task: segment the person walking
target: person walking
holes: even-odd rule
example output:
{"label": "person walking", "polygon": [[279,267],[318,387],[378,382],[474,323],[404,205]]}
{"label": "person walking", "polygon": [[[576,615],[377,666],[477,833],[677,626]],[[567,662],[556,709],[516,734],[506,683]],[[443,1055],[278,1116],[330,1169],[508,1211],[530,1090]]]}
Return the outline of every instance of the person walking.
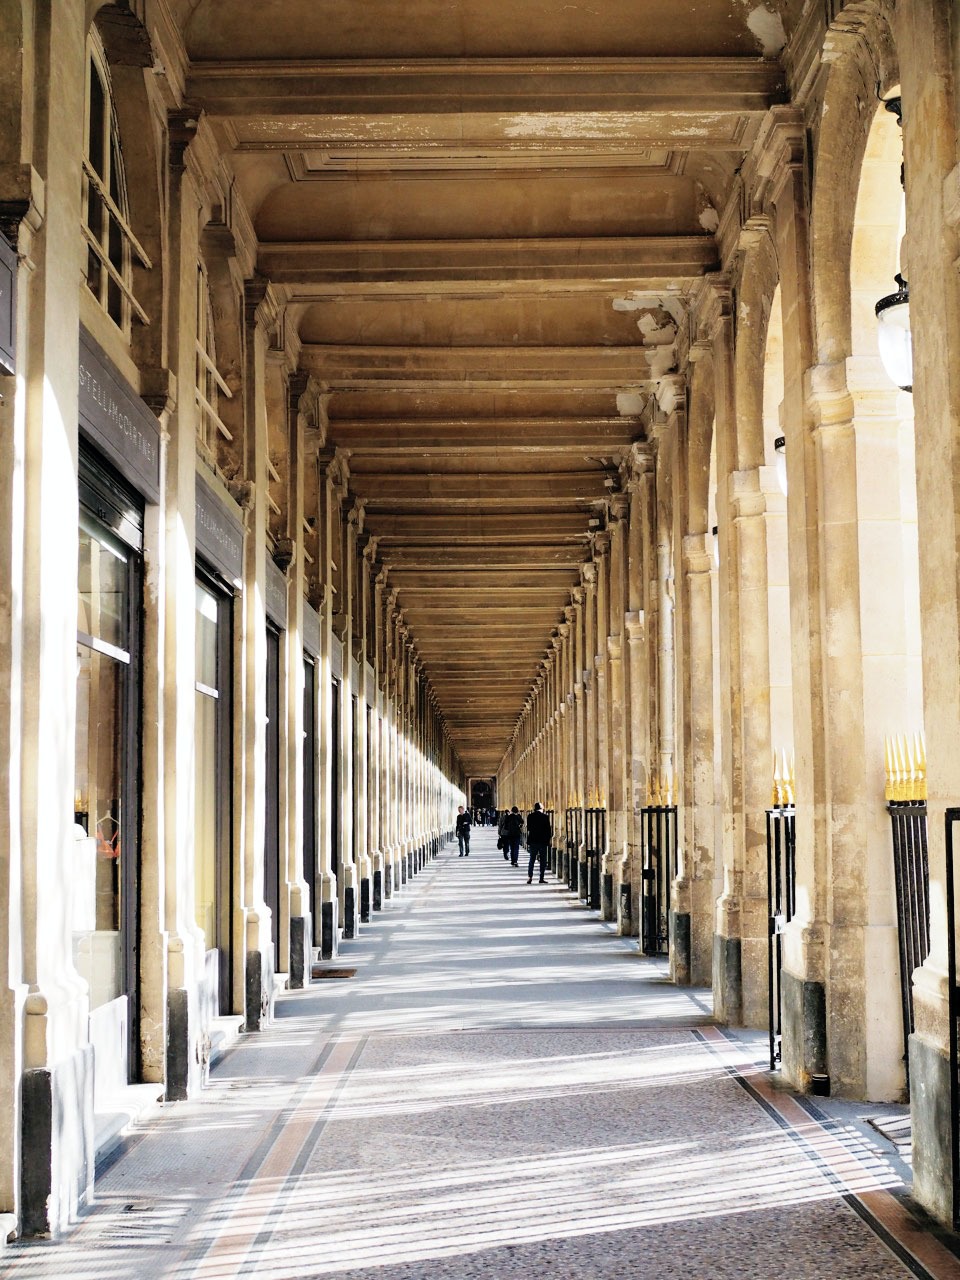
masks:
{"label": "person walking", "polygon": [[539,857],[539,883],[544,883],[547,860],[547,855],[553,832],[550,817],[543,811],[540,803],[536,802],[533,809],[527,817],[527,844],[529,856],[528,871],[528,884],[532,883],[534,868]]}
{"label": "person walking", "polygon": [[469,813],[465,810],[464,806],[460,804],[456,821],[456,833],[460,850],[459,857],[469,856],[469,850],[471,827],[471,818]]}
{"label": "person walking", "polygon": [[515,804],[504,818],[503,829],[504,847],[505,857],[508,853],[511,864],[515,867],[519,865],[519,851],[523,828],[523,818]]}

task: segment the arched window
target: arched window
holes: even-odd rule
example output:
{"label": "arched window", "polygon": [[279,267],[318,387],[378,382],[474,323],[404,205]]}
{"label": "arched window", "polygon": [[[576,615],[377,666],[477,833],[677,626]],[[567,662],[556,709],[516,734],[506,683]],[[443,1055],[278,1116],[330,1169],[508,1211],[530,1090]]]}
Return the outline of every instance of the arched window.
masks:
{"label": "arched window", "polygon": [[219,414],[219,398],[221,394],[230,399],[232,392],[218,370],[216,360],[215,335],[208,277],[202,259],[197,268],[196,316],[196,395],[198,410],[197,443],[198,451],[212,467],[216,467],[221,439],[231,443],[233,437]]}
{"label": "arched window", "polygon": [[83,232],[87,247],[86,282],[95,298],[125,336],[129,337],[133,316],[148,324],[148,317],[134,296],[132,282],[134,259],[149,270],[151,263],[129,225],[127,196],[117,124],[112,99],[109,71],[102,44],[96,33],[92,31],[87,44],[87,66],[85,144],[83,160]]}

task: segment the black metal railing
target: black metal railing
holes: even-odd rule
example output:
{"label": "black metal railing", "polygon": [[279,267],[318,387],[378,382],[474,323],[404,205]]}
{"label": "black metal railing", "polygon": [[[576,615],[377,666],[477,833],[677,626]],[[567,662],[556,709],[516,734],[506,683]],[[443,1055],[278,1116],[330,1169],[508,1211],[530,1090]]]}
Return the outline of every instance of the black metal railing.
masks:
{"label": "black metal railing", "polygon": [[952,1226],[955,1231],[960,1229],[960,993],[958,985],[957,929],[958,923],[957,883],[954,854],[954,830],[960,819],[960,808],[947,808],[945,815],[945,862],[947,925],[948,988],[949,1008],[951,1154],[952,1190]]}
{"label": "black metal railing", "polygon": [[782,935],[786,925],[792,918],[796,909],[795,807],[783,806],[766,810],[768,938],[768,1008],[770,1069],[774,1071],[781,1059],[782,1027],[782,996],[781,977],[783,960]]}
{"label": "black metal railing", "polygon": [[578,807],[566,809],[564,871],[564,877],[569,889],[576,891],[579,886],[579,848],[582,842],[583,818],[583,810]]}
{"label": "black metal railing", "polygon": [[929,899],[929,873],[927,843],[927,805],[925,800],[888,802],[887,809],[891,818],[897,910],[904,1059],[909,1085],[909,1037],[914,1029],[912,974],[927,958],[930,948]]}
{"label": "black metal railing", "polygon": [[652,805],[641,808],[641,898],[640,907],[641,951],[648,955],[668,954],[669,946],[669,918],[671,885],[676,874],[677,806]]}
{"label": "black metal railing", "polygon": [[599,910],[601,903],[601,867],[603,855],[606,849],[606,808],[592,807],[584,810],[586,856],[588,873],[585,893],[580,893],[592,910]]}
{"label": "black metal railing", "polygon": [[556,816],[554,809],[548,809],[544,811],[550,822],[551,832],[551,838],[545,854],[547,865],[551,871],[555,869]]}

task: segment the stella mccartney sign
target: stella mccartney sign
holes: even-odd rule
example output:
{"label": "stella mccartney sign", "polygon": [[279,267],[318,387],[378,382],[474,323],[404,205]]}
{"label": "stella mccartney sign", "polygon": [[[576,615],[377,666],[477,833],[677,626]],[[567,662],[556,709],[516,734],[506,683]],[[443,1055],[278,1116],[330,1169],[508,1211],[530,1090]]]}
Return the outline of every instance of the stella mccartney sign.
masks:
{"label": "stella mccartney sign", "polygon": [[149,501],[158,503],[160,496],[160,433],[156,419],[147,406],[135,393],[103,351],[87,332],[81,328],[80,336],[79,387],[79,423],[81,431],[93,442],[130,484]]}
{"label": "stella mccartney sign", "polygon": [[239,586],[242,578],[243,566],[243,527],[241,521],[228,508],[198,471],[196,478],[196,553],[232,585]]}

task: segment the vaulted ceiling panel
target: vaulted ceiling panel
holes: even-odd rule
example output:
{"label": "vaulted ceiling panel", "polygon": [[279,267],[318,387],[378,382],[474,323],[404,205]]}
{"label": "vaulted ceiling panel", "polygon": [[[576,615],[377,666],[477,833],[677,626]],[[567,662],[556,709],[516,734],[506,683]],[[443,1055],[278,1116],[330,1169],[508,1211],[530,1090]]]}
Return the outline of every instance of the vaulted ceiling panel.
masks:
{"label": "vaulted ceiling panel", "polygon": [[623,461],[645,434],[646,415],[666,376],[682,369],[688,303],[700,278],[718,267],[716,233],[737,172],[768,108],[786,99],[786,78],[778,56],[797,27],[804,0],[510,0],[326,0],[319,6],[276,0],[167,0],[187,28],[189,100],[212,121],[257,234],[257,271],[274,284],[287,311],[285,331],[298,334],[300,366],[324,387],[327,444],[341,450],[351,493],[412,636],[467,774],[495,772],[620,480]]}

